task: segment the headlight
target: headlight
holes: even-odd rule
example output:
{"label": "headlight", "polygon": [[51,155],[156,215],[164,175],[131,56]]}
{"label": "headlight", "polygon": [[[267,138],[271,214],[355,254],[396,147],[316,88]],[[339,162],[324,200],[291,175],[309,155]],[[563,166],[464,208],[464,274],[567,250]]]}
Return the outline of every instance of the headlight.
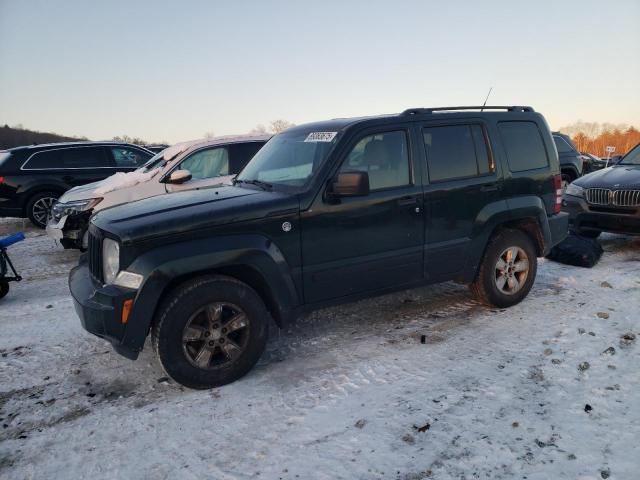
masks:
{"label": "headlight", "polygon": [[104,199],[102,198],[95,198],[91,199],[81,200],[66,202],[59,202],[53,207],[54,213],[57,217],[61,217],[67,215],[87,211],[92,209],[99,203]]}
{"label": "headlight", "polygon": [[119,266],[120,255],[118,242],[108,238],[105,238],[103,242],[102,251],[103,273],[105,284],[112,284],[118,274],[120,265]]}
{"label": "headlight", "polygon": [[565,194],[568,195],[578,197],[583,197],[584,195],[584,188],[581,187],[572,183],[568,185],[565,191]]}

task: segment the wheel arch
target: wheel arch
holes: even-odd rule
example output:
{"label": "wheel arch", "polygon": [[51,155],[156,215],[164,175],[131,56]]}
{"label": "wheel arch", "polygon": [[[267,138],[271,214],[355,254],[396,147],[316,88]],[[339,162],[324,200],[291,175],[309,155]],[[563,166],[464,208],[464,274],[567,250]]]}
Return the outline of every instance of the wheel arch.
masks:
{"label": "wheel arch", "polygon": [[463,277],[459,280],[469,284],[476,277],[490,239],[500,231],[507,229],[514,229],[522,231],[533,241],[537,256],[545,256],[548,252],[551,236],[545,207],[541,199],[535,195],[489,203],[480,212],[475,222],[472,244],[469,255],[468,264]]}
{"label": "wheel arch", "polygon": [[575,166],[571,165],[566,165],[566,164],[560,166],[560,171],[562,175],[566,175],[568,176],[570,180],[568,181],[572,182],[577,179],[580,175]]}
{"label": "wheel arch", "polygon": [[23,195],[24,200],[21,206],[23,215],[26,216],[28,212],[26,210],[33,197],[40,193],[47,192],[53,192],[58,193],[61,195],[65,193],[66,189],[58,185],[52,184],[43,184],[34,186],[24,191],[22,197]]}
{"label": "wheel arch", "polygon": [[141,350],[150,329],[160,303],[171,291],[184,282],[200,276],[215,274],[231,277],[245,283],[255,290],[262,299],[277,325],[283,327],[291,321],[297,311],[300,300],[289,265],[276,245],[268,239],[260,235],[243,235],[193,240],[159,247],[138,256],[125,270],[142,274],[145,279],[137,294],[123,341],[129,347],[137,351]]}

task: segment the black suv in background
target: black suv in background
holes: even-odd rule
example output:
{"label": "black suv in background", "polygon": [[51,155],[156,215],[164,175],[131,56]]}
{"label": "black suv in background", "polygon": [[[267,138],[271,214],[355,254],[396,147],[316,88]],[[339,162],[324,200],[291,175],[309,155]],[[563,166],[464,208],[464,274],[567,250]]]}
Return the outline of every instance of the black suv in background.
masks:
{"label": "black suv in background", "polygon": [[640,143],[632,149],[616,164],[584,176],[572,183],[565,191],[562,210],[570,214],[569,220],[571,228],[581,235],[593,238],[597,238],[603,231],[623,234],[640,235]]}
{"label": "black suv in background", "polygon": [[585,161],[582,155],[578,152],[577,148],[572,140],[568,135],[553,131],[552,135],[558,152],[563,184],[563,190],[570,183],[585,173],[584,163]]}
{"label": "black suv in background", "polygon": [[136,145],[110,142],[74,142],[18,147],[0,152],[0,217],[12,217],[29,218],[34,225],[44,229],[52,205],[64,192],[73,187],[101,180],[117,172],[125,172],[134,170],[142,165],[153,156],[152,152]]}
{"label": "black suv in background", "polygon": [[164,369],[175,380],[192,388],[206,388],[234,381],[252,369],[265,348],[269,321],[284,326],[302,312],[419,285],[452,280],[469,283],[480,301],[503,308],[519,303],[529,292],[537,272],[537,260],[568,235],[568,215],[560,212],[561,180],[557,154],[545,119],[528,107],[459,107],[408,110],[400,114],[365,118],[337,119],[294,127],[273,137],[238,175],[233,186],[173,193],[102,210],[93,216],[89,228],[88,252],[71,272],[68,284],[84,329],[110,341],[121,355],[136,359],[148,335]]}

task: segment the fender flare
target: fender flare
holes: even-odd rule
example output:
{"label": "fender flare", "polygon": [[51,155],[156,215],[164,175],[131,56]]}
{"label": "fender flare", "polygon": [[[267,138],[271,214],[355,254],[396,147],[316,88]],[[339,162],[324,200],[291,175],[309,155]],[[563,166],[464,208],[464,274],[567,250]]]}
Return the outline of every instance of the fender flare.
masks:
{"label": "fender flare", "polygon": [[465,277],[460,280],[467,283],[473,281],[479,268],[489,240],[496,229],[503,225],[508,226],[523,220],[535,220],[541,236],[538,240],[542,245],[541,252],[546,256],[551,242],[551,234],[545,207],[541,197],[531,195],[501,200],[487,204],[477,215],[472,232],[472,241],[469,253]]}
{"label": "fender flare", "polygon": [[291,269],[277,245],[265,236],[257,235],[232,235],[213,238],[203,238],[164,245],[140,254],[125,270],[144,275],[144,280],[137,293],[122,342],[125,346],[136,351],[141,351],[149,331],[157,308],[166,293],[182,281],[200,275],[215,273],[225,269],[236,267],[249,267],[260,276],[273,299],[273,306],[279,310],[273,313],[285,322],[289,320],[301,302],[295,286]]}

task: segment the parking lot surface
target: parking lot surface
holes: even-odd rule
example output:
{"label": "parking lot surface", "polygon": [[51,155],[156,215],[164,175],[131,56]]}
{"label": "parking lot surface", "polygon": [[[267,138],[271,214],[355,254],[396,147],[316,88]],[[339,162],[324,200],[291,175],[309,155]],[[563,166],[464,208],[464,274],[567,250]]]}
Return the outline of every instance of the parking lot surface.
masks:
{"label": "parking lot surface", "polygon": [[477,305],[464,286],[450,283],[407,291],[316,312],[283,331],[272,330],[267,350],[257,367],[237,383],[207,391],[189,391],[166,378],[148,344],[136,363],[115,354],[107,343],[84,332],[75,314],[66,284],[69,269],[77,262],[78,253],[64,250],[22,220],[0,220],[0,236],[25,228],[27,240],[8,249],[23,278],[0,303],[0,479],[59,478],[373,479],[524,478],[530,479],[635,478],[640,432],[640,348],[635,336],[640,334],[640,238],[602,235],[604,257],[594,269],[580,269],[542,260],[532,292],[522,303],[505,311]]}

